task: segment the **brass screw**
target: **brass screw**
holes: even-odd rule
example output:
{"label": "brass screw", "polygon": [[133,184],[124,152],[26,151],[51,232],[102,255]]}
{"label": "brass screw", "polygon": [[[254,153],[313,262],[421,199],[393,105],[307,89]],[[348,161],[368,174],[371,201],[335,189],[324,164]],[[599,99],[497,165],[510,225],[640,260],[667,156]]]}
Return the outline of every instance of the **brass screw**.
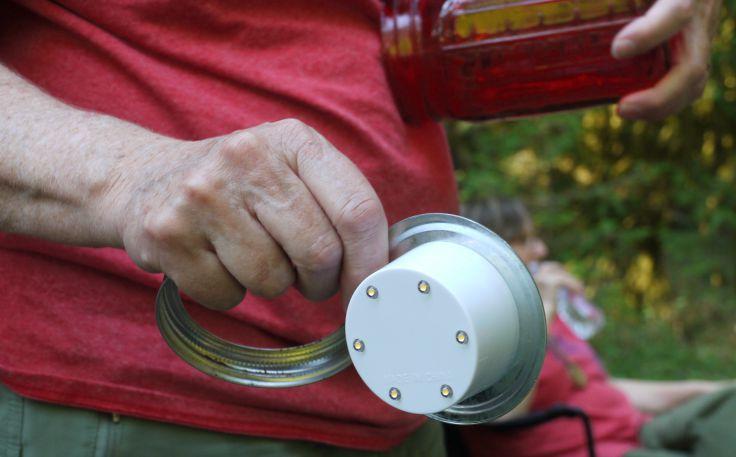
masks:
{"label": "brass screw", "polygon": [[424,280],[421,280],[418,284],[418,289],[420,293],[424,294],[428,294],[430,291],[430,286],[428,282]]}
{"label": "brass screw", "polygon": [[461,344],[466,344],[468,341],[468,337],[467,333],[461,330],[456,333],[456,341]]}
{"label": "brass screw", "polygon": [[362,340],[358,339],[355,339],[353,342],[352,347],[353,345],[353,349],[359,352],[363,352],[365,348],[365,345]]}
{"label": "brass screw", "polygon": [[401,394],[398,388],[394,387],[391,387],[389,391],[389,397],[393,400],[398,400],[401,398]]}
{"label": "brass screw", "polygon": [[448,385],[442,385],[440,391],[441,395],[446,398],[452,397],[453,392],[452,388]]}
{"label": "brass screw", "polygon": [[374,299],[378,297],[378,289],[373,286],[368,286],[366,290],[366,293],[369,298]]}

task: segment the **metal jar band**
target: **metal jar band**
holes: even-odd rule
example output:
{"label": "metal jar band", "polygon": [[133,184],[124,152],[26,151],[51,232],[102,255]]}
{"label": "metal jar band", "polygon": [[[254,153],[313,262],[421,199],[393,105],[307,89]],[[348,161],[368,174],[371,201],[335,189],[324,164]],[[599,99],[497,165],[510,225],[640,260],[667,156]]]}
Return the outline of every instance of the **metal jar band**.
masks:
{"label": "metal jar band", "polygon": [[[471,248],[480,254],[498,270],[511,291],[518,309],[520,334],[518,347],[512,366],[500,380],[485,390],[439,413],[429,416],[444,422],[459,424],[475,424],[491,421],[505,414],[522,401],[531,390],[540,372],[546,345],[546,322],[540,297],[532,278],[521,261],[506,242],[485,227],[462,217],[446,214],[423,214],[403,220],[390,228],[390,259],[394,259],[415,247],[431,241],[442,240],[458,243]],[[227,341],[200,327],[187,312],[179,296],[176,285],[167,277],[156,296],[156,312],[159,329],[170,347],[183,359],[197,369],[218,378],[242,385],[262,387],[293,387],[319,381],[336,374],[351,364],[343,328],[321,340],[304,345],[286,348],[256,348]]]}

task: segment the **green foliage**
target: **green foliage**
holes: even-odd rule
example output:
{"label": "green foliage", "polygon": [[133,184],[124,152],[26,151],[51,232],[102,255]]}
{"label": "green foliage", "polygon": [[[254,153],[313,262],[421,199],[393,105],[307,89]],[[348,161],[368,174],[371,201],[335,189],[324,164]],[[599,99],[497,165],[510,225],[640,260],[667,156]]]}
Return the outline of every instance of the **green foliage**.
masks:
{"label": "green foliage", "polygon": [[[628,122],[618,117],[612,107],[491,124],[450,123],[447,127],[456,162],[461,198],[467,200],[493,195],[519,195],[529,204],[540,232],[549,243],[552,257],[564,262],[588,283],[589,294],[604,307],[611,323],[609,331],[596,343],[613,368],[628,375],[676,377],[687,374],[697,376],[736,376],[736,256],[736,25],[729,12],[736,8],[736,0],[727,0],[724,18],[713,50],[711,78],[701,99],[683,112],[660,123]],[[681,372],[684,366],[694,367],[695,371]]]}

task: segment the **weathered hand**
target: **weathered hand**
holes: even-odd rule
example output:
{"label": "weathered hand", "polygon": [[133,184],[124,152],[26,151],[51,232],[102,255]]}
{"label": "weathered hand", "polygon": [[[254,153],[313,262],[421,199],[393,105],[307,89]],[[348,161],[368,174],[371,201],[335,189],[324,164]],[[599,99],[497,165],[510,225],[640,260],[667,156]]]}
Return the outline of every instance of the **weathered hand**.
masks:
{"label": "weathered hand", "polygon": [[619,104],[619,112],[622,117],[633,119],[660,120],[677,112],[701,96],[708,78],[711,42],[717,27],[721,0],[658,0],[643,16],[631,22],[618,33],[612,44],[612,54],[617,58],[626,58],[641,54],[665,42],[679,32],[682,32],[681,40],[677,41],[673,51],[673,65],[670,71],[655,87],[624,96]]}
{"label": "weathered hand", "polygon": [[234,306],[243,299],[245,288],[257,295],[274,298],[294,283],[307,298],[324,299],[334,294],[339,285],[346,299],[363,278],[386,263],[388,255],[387,223],[382,206],[372,187],[356,166],[313,129],[297,120],[284,120],[261,125],[224,136],[195,142],[176,142],[123,158],[104,205],[120,216],[116,224],[123,245],[135,263],[147,271],[167,273],[185,293],[206,306],[222,310]]}

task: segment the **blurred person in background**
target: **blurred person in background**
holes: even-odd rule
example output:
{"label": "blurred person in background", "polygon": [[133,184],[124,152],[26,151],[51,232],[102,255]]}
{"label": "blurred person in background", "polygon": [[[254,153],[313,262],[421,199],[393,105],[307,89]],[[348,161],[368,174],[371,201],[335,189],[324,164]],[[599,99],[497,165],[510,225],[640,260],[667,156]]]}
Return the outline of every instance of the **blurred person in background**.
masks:
{"label": "blurred person in background", "polygon": [[[599,457],[622,456],[640,446],[640,431],[652,416],[675,412],[677,407],[697,397],[719,392],[734,383],[696,380],[658,381],[613,378],[606,371],[594,349],[560,318],[557,312],[560,289],[566,289],[574,294],[584,295],[584,283],[567,271],[562,264],[547,259],[549,252],[547,245],[536,233],[532,219],[524,203],[518,199],[491,198],[487,200],[463,205],[463,215],[488,227],[508,242],[524,263],[530,266],[542,299],[548,324],[548,348],[540,376],[534,390],[524,402],[500,421],[522,419],[526,413],[542,411],[561,404],[582,409],[592,424],[595,447]],[[588,455],[584,428],[577,418],[559,418],[539,425],[512,430],[483,426],[461,427],[457,430],[466,452],[473,457],[487,456],[526,457],[558,456],[575,457]],[[728,400],[719,398],[707,402],[701,409],[713,408],[713,404]],[[736,418],[736,401],[731,400],[729,417]],[[723,445],[736,446],[732,439]],[[631,456],[650,456],[630,452]],[[684,416],[681,412],[674,420]],[[657,455],[671,457],[665,453]]]}

